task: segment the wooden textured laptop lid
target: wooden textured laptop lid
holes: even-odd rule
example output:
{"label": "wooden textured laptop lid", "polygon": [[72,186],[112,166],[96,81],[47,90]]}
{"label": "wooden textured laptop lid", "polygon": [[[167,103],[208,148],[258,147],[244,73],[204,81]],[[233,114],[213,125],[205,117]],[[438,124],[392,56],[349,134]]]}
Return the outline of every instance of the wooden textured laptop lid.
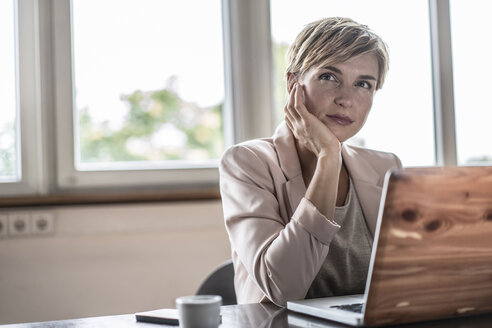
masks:
{"label": "wooden textured laptop lid", "polygon": [[492,312],[492,167],[465,167],[439,168],[409,168],[395,171],[388,175],[389,181],[383,193],[384,200],[384,211],[383,218],[378,224],[378,246],[373,258],[374,263],[366,306],[365,323],[369,325],[387,325]]}

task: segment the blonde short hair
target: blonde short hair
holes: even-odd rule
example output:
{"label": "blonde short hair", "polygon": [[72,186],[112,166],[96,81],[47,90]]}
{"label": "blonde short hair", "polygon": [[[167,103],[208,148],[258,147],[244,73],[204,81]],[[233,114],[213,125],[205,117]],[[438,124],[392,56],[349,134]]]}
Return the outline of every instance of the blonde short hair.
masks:
{"label": "blonde short hair", "polygon": [[348,18],[334,17],[319,20],[309,24],[300,32],[295,41],[288,50],[287,57],[287,64],[286,73],[292,73],[300,76],[313,67],[317,68],[345,62],[351,59],[370,53],[375,54],[378,62],[378,78],[376,90],[381,88],[384,82],[385,77],[389,67],[389,58],[387,48],[383,40],[365,25],[360,24]]}

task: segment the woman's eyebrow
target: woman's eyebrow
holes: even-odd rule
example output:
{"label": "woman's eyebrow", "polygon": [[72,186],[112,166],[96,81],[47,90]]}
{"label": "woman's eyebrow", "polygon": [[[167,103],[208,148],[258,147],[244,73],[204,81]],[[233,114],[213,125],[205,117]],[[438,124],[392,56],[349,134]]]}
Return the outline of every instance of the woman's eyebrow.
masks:
{"label": "woman's eyebrow", "polygon": [[[332,71],[340,75],[343,75],[342,71],[339,69],[333,66],[327,66],[322,68]],[[376,80],[378,79],[371,75],[361,75],[357,78],[365,80],[371,80],[378,81]]]}
{"label": "woman's eyebrow", "polygon": [[372,80],[377,81],[377,79],[371,75],[363,75],[359,76],[359,79],[368,80]]}
{"label": "woman's eyebrow", "polygon": [[342,75],[341,69],[340,71],[338,68],[337,68],[333,66],[327,66],[322,68],[324,68],[324,69],[333,71],[334,72],[338,74]]}

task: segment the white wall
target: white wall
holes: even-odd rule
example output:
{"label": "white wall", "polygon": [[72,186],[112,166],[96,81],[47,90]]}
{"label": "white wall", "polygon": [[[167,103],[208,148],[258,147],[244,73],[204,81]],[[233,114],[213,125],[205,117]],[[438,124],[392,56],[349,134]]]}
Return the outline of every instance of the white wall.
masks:
{"label": "white wall", "polygon": [[0,239],[0,324],[63,319],[81,317],[129,313],[166,307],[174,307],[175,297],[195,293],[201,281],[219,264],[230,258],[230,247],[224,226],[220,201],[201,201],[154,204],[82,206],[1,210],[0,214],[10,214],[18,212],[48,210],[55,214],[54,235],[44,236],[4,237]]}

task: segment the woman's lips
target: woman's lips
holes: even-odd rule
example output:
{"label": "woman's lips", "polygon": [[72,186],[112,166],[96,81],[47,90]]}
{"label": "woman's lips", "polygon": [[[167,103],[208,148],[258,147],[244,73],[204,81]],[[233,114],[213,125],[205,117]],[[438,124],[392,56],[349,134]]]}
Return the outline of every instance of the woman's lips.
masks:
{"label": "woman's lips", "polygon": [[354,122],[348,117],[343,115],[337,114],[333,115],[327,115],[330,119],[334,121],[338,124],[345,126],[352,124]]}

